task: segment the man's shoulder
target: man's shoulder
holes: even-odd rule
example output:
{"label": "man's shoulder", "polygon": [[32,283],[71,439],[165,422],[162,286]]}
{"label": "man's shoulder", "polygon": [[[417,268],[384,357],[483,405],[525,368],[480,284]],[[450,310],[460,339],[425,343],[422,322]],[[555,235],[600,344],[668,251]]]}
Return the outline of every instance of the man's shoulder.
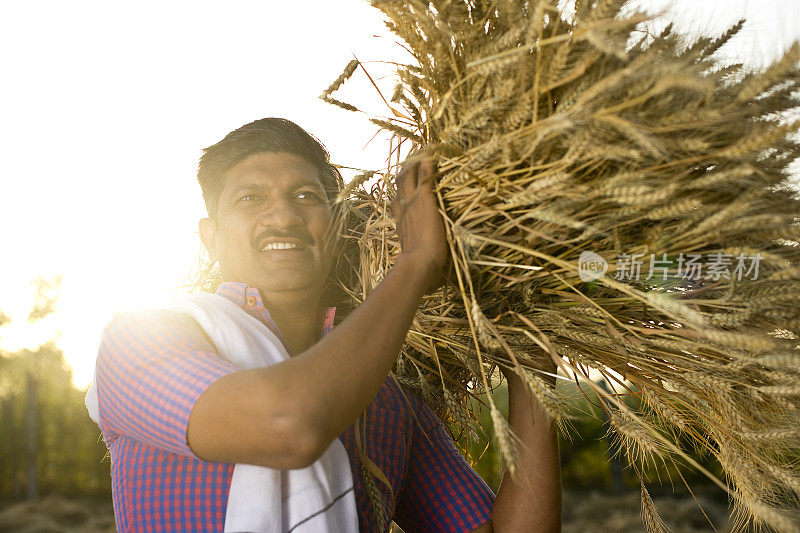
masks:
{"label": "man's shoulder", "polygon": [[117,312],[111,317],[104,330],[105,334],[111,331],[137,331],[143,329],[161,329],[179,327],[194,328],[199,327],[196,321],[189,315],[175,310],[165,309],[151,309],[149,310],[137,310]]}
{"label": "man's shoulder", "polygon": [[389,375],[381,387],[372,404],[373,408],[382,411],[391,411],[413,422],[411,426],[421,428],[424,432],[439,426],[443,423],[430,407],[414,392],[408,387],[400,383],[393,375]]}
{"label": "man's shoulder", "polygon": [[121,312],[114,314],[104,329],[101,337],[100,352],[106,351],[115,346],[128,346],[138,344],[143,344],[167,346],[174,344],[208,344],[207,336],[195,319],[187,314],[178,311],[165,309],[152,309]]}
{"label": "man's shoulder", "polygon": [[389,375],[382,385],[377,394],[374,401],[375,406],[381,409],[390,410],[403,413],[409,413],[420,408],[421,403],[417,396],[408,389],[399,383],[393,375]]}
{"label": "man's shoulder", "polygon": [[232,303],[217,294],[203,292],[187,293],[174,291],[165,293],[156,298],[150,307],[121,310],[113,314],[107,323],[104,332],[127,331],[136,332],[142,329],[156,331],[164,329],[175,329],[179,331],[183,329],[194,330],[200,329],[198,322],[192,316],[193,309],[200,305],[223,305]]}

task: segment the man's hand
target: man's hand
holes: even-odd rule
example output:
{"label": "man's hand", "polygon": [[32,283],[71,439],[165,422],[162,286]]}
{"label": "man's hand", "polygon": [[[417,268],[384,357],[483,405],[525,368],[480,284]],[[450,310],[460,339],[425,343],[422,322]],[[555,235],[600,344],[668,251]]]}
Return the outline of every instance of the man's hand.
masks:
{"label": "man's hand", "polygon": [[438,209],[435,196],[433,191],[435,171],[433,160],[428,157],[417,161],[406,163],[397,177],[397,194],[392,204],[397,231],[402,251],[401,257],[406,258],[425,274],[423,285],[426,289],[431,290],[441,283],[442,273],[447,257],[447,248],[443,221]]}
{"label": "man's hand", "polygon": [[[535,350],[536,358],[528,365],[544,373],[539,374],[542,379],[552,387],[556,387],[556,374],[558,370],[558,366],[553,360],[550,355],[543,350]],[[520,379],[514,367],[499,366],[501,373],[509,384]]]}

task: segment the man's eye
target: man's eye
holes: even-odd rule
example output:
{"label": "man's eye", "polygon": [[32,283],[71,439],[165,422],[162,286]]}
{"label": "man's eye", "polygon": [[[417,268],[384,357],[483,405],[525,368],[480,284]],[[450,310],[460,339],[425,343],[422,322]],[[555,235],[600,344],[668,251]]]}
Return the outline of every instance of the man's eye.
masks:
{"label": "man's eye", "polygon": [[322,198],[320,194],[310,191],[301,191],[296,194],[297,198],[301,200],[308,200],[316,202],[321,202]]}
{"label": "man's eye", "polygon": [[247,202],[257,200],[260,198],[258,195],[252,194],[246,194],[241,197],[240,200],[243,201]]}

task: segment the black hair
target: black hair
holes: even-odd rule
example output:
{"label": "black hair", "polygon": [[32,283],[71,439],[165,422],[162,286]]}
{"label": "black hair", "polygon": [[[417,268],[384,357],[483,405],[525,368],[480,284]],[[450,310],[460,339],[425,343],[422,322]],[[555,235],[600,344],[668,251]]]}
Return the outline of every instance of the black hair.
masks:
{"label": "black hair", "polygon": [[204,149],[204,153],[199,162],[197,178],[201,188],[209,217],[215,218],[220,195],[225,183],[225,173],[234,166],[252,155],[260,153],[289,153],[302,158],[318,169],[320,181],[326,193],[328,200],[332,202],[343,186],[343,179],[338,169],[330,163],[329,153],[321,142],[294,122],[281,118],[270,117],[257,120],[228,133],[221,141]]}

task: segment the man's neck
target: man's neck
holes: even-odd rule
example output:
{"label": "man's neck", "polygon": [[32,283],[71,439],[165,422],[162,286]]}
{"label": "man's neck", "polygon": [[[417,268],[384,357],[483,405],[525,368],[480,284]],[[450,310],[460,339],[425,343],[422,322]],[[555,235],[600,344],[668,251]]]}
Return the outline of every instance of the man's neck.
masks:
{"label": "man's neck", "polygon": [[306,290],[292,291],[269,292],[259,289],[264,305],[284,338],[292,355],[296,355],[306,350],[318,340],[320,326],[319,321],[319,292]]}

